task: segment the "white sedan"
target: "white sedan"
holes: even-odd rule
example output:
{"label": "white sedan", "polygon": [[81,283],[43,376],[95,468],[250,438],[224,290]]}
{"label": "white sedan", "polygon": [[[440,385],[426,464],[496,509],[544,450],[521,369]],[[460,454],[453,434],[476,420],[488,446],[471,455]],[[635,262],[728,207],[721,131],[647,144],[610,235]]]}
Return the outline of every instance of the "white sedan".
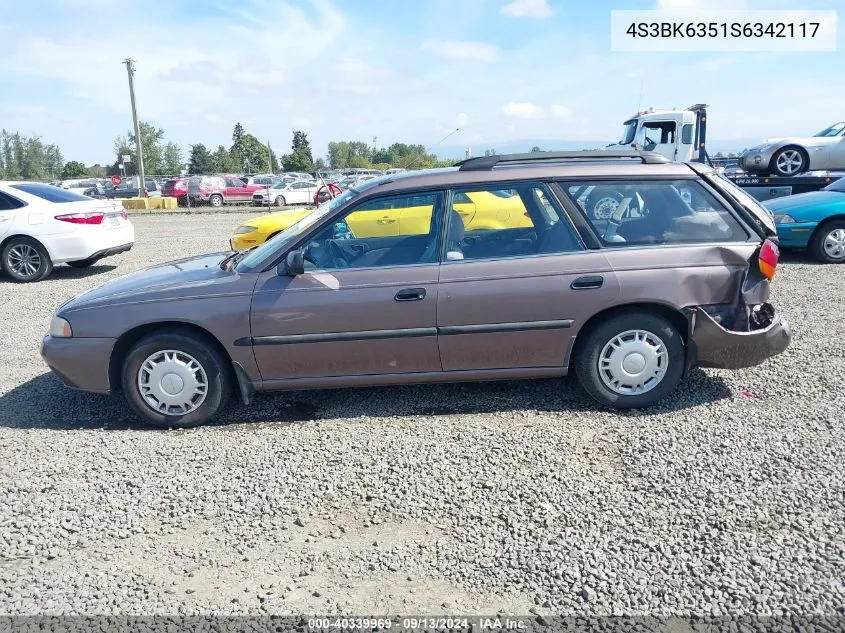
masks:
{"label": "white sedan", "polygon": [[280,182],[267,189],[263,189],[255,192],[252,197],[254,205],[263,206],[270,204],[277,206],[282,206],[302,204],[312,204],[314,197],[319,186],[318,182],[307,180],[299,180],[289,183]]}
{"label": "white sedan", "polygon": [[18,282],[33,282],[47,277],[55,264],[66,263],[73,267],[81,268],[89,266],[102,258],[130,250],[134,243],[134,228],[121,204],[117,201],[97,200],[72,191],[58,188],[42,183],[0,181],[0,266],[9,277]]}

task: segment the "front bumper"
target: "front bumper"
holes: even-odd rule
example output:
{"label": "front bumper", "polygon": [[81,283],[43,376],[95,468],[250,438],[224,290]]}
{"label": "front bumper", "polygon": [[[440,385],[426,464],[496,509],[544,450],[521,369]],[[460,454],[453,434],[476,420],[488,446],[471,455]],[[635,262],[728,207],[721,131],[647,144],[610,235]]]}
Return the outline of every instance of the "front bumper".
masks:
{"label": "front bumper", "polygon": [[41,349],[41,356],[53,372],[57,374],[65,385],[71,388],[96,393],[110,393],[109,366],[111,354],[117,339],[107,338],[59,338],[48,335],[43,338]]}
{"label": "front bumper", "polygon": [[750,150],[741,155],[738,160],[738,164],[740,168],[749,173],[756,174],[768,174],[770,165],[774,150],[767,150],[763,151],[755,150]]}
{"label": "front bumper", "polygon": [[791,331],[786,317],[776,313],[767,327],[750,331],[740,331],[728,330],[721,325],[709,314],[701,308],[696,308],[692,314],[691,331],[691,338],[696,354],[695,364],[701,367],[732,369],[744,368],[758,365],[767,359],[781,353],[789,346],[791,339]]}
{"label": "front bumper", "polygon": [[245,234],[237,234],[230,238],[229,242],[231,250],[248,250],[263,243],[265,239],[258,235],[258,231],[253,233]]}

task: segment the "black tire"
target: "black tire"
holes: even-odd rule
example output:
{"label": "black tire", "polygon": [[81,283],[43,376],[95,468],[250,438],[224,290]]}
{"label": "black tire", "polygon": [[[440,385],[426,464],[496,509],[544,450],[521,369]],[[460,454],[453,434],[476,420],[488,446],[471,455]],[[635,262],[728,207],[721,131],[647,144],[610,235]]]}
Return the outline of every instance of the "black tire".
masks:
{"label": "black tire", "polygon": [[812,237],[809,246],[810,253],[815,260],[823,263],[840,264],[845,263],[845,248],[840,248],[832,253],[825,249],[825,242],[829,236],[836,238],[839,243],[845,234],[845,220],[833,220],[823,224],[817,228]]}
{"label": "black tire", "polygon": [[[577,378],[588,394],[601,404],[618,409],[641,408],[651,406],[669,395],[677,386],[684,372],[685,360],[685,350],[683,341],[678,331],[667,319],[652,313],[641,311],[633,311],[612,316],[592,327],[584,335],[584,339],[580,341],[574,362],[574,367]],[[603,349],[618,335],[633,330],[641,330],[659,338],[666,347],[666,370],[661,380],[653,387],[643,393],[631,395],[618,393],[607,386],[600,375],[599,362]]]}
{"label": "black tire", "polygon": [[282,197],[281,195],[276,197],[274,202],[276,207],[281,207],[286,206],[286,200],[283,195]]}
{"label": "black tire", "polygon": [[209,202],[210,206],[215,207],[223,207],[223,197],[219,194],[212,194],[209,198]]}
{"label": "black tire", "polygon": [[[608,219],[612,212],[623,198],[622,194],[614,190],[604,187],[594,189],[587,198],[586,203],[587,212],[589,217],[595,220]],[[615,200],[616,206],[611,205],[611,200]]]}
{"label": "black tire", "polygon": [[[807,171],[809,164],[808,155],[804,149],[795,145],[790,145],[777,150],[772,157],[769,167],[770,173],[778,176],[789,177],[797,175]],[[800,159],[800,164],[796,165],[793,171],[787,171],[786,168],[778,165],[778,160],[788,152],[793,156]]]}
{"label": "black tire", "polygon": [[89,258],[84,260],[70,261],[66,263],[73,268],[86,268],[91,266],[100,260],[97,258]]}
{"label": "black tire", "polygon": [[[174,329],[169,329],[148,335],[136,343],[125,357],[122,368],[122,391],[129,405],[144,422],[159,428],[187,428],[204,424],[212,420],[225,404],[231,392],[232,386],[232,373],[228,362],[207,339],[189,331]],[[206,375],[207,389],[204,398],[196,408],[184,414],[171,413],[154,410],[142,397],[138,383],[139,372],[146,360],[154,354],[164,350],[171,350],[190,355],[202,368]]]}
{"label": "black tire", "polygon": [[24,236],[17,236],[7,241],[0,254],[0,263],[4,272],[14,281],[21,283],[35,282],[46,278],[51,272],[53,268],[53,263],[46,249],[37,240]]}

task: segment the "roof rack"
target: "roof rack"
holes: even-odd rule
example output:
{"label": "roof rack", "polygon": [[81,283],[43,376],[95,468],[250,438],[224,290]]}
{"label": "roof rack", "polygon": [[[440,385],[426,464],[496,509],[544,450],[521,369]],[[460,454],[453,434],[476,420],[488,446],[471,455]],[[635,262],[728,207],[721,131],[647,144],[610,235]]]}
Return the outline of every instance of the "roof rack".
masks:
{"label": "roof rack", "polygon": [[631,150],[618,150],[608,151],[599,150],[595,151],[576,151],[540,152],[483,156],[466,159],[455,164],[463,171],[487,171],[500,164],[520,164],[542,162],[553,162],[570,161],[636,159],[645,164],[661,164],[670,163],[669,159],[659,153]]}

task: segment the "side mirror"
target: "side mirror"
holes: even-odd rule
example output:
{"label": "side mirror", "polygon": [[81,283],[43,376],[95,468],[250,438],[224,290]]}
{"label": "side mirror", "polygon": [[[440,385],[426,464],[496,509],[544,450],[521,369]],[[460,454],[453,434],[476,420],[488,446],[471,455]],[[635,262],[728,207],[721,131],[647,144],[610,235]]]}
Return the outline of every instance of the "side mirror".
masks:
{"label": "side mirror", "polygon": [[305,271],[304,266],[304,255],[302,250],[297,249],[288,253],[286,260],[286,274],[293,277],[299,275],[304,274]]}

